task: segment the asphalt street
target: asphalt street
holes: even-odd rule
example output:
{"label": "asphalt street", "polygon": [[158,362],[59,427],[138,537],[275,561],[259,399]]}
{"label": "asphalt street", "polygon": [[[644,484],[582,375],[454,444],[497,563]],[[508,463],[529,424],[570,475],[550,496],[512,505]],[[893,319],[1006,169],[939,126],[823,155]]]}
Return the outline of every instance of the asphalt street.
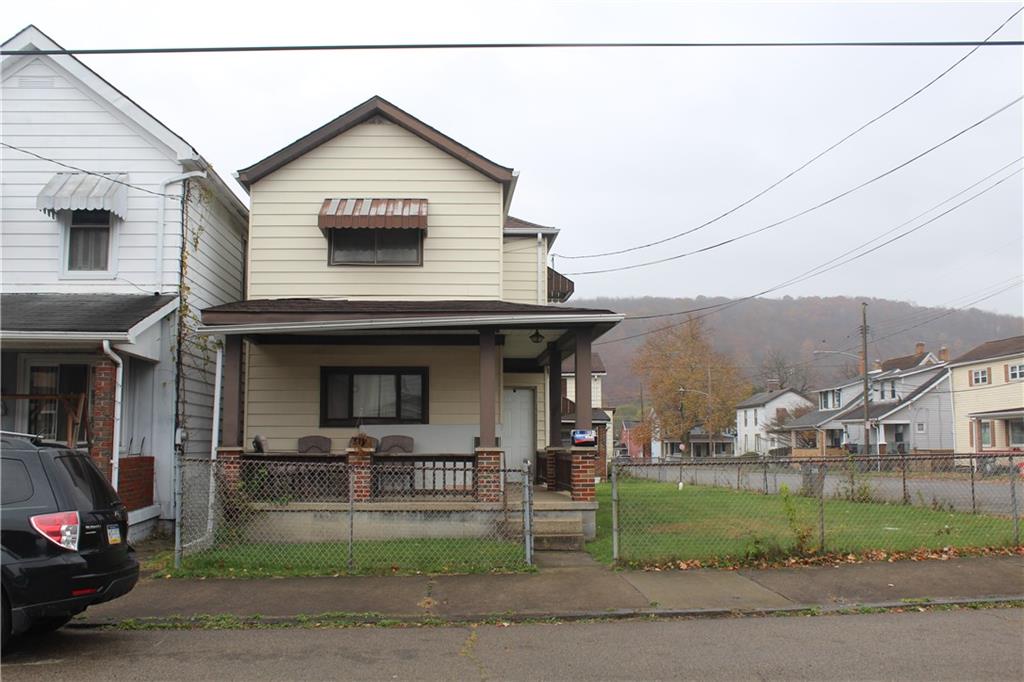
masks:
{"label": "asphalt street", "polygon": [[555,624],[491,625],[460,627],[173,631],[145,630],[66,629],[48,637],[26,640],[6,652],[1,672],[5,682],[25,680],[170,680],[473,679],[644,680],[672,678],[713,680],[786,679],[1021,680],[1024,676],[1024,609],[987,609],[838,616],[805,616],[654,621],[637,620]]}
{"label": "asphalt street", "polygon": [[[907,478],[907,491],[910,504],[924,506],[940,505],[962,511],[1008,515],[1012,514],[1012,501],[1010,481],[1007,475],[981,478],[980,474],[972,489],[970,479],[930,477],[917,474]],[[682,478],[683,483],[735,488],[760,492],[765,488],[765,472],[758,463],[741,467],[737,476],[737,467],[705,465],[683,467]],[[899,502],[903,501],[903,484],[900,476],[869,476],[858,474],[854,486],[868,485],[873,498],[880,501]],[[783,484],[792,492],[800,490],[803,483],[801,472],[769,468],[767,476],[768,492],[775,495]],[[680,467],[670,465],[628,467],[629,475],[670,482],[680,480]],[[849,489],[849,477],[845,474],[829,474],[825,478],[825,495],[833,497],[842,497]],[[1016,487],[1018,509],[1024,509],[1024,480],[1019,480]]]}

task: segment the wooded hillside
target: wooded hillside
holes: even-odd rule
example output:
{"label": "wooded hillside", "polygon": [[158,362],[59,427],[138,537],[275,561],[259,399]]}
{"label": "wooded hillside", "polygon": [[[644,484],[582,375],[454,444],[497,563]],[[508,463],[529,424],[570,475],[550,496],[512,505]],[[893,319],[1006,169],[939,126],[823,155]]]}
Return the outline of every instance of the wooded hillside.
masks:
{"label": "wooded hillside", "polygon": [[[1024,334],[1024,318],[972,309],[959,310],[925,307],[902,301],[845,297],[787,297],[780,299],[757,299],[732,306],[702,318],[718,350],[727,354],[756,386],[765,362],[782,358],[808,374],[801,378],[813,387],[856,372],[856,361],[841,355],[813,355],[813,350],[844,350],[859,353],[860,301],[868,300],[868,322],[870,329],[869,360],[912,354],[916,341],[924,342],[930,351],[946,345],[952,358],[987,340]],[[632,369],[633,359],[644,338],[620,339],[685,320],[685,314],[675,317],[640,320],[627,320],[599,340],[595,350],[600,353],[608,370],[604,391],[606,407],[636,401],[641,387]],[[571,299],[572,306],[606,308],[628,315],[650,315],[691,309],[729,302],[727,298],[698,297],[694,299],[647,297]]]}

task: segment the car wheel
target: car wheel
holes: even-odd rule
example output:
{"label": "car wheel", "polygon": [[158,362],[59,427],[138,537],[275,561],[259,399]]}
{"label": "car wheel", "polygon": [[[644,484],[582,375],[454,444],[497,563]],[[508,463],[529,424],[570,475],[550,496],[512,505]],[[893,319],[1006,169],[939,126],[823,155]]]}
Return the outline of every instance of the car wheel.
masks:
{"label": "car wheel", "polygon": [[2,624],[0,624],[0,634],[2,634],[2,641],[0,641],[0,649],[6,651],[10,640],[12,627],[10,609],[6,593],[2,593],[2,613],[0,613],[0,618],[2,618]]}
{"label": "car wheel", "polygon": [[50,633],[60,628],[69,622],[73,616],[67,615],[40,619],[33,622],[26,631],[26,635],[38,635]]}

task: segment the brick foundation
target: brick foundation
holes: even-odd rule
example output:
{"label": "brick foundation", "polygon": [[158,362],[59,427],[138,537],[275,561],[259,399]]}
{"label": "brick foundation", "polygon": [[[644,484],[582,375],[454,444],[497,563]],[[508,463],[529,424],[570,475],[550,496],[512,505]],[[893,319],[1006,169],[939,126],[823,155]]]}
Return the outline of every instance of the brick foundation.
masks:
{"label": "brick foundation", "polygon": [[501,500],[501,463],[503,451],[499,449],[476,448],[475,474],[475,499],[484,502],[496,502]]}
{"label": "brick foundation", "polygon": [[347,456],[347,462],[350,466],[350,474],[352,478],[352,495],[354,500],[369,500],[372,495],[372,467],[373,449],[359,448],[348,448],[346,452]]}
{"label": "brick foundation", "polygon": [[557,481],[556,466],[557,453],[564,450],[560,448],[546,448],[545,468],[544,477],[547,489],[552,491],[556,490]]}
{"label": "brick foundation", "polygon": [[595,500],[595,484],[597,448],[570,448],[572,458],[571,467],[571,497],[573,501],[584,501],[589,502]]}
{"label": "brick foundation", "polygon": [[154,458],[149,456],[122,457],[119,462],[119,496],[129,511],[145,508],[153,504],[154,494]]}
{"label": "brick foundation", "polygon": [[219,463],[219,470],[221,474],[223,483],[230,489],[234,489],[238,487],[241,478],[242,458],[242,447],[219,447],[217,451],[217,458]]}
{"label": "brick foundation", "polygon": [[110,480],[111,477],[111,462],[113,454],[113,442],[116,380],[116,367],[110,359],[103,358],[92,365],[92,383],[91,408],[89,413],[91,442],[89,455]]}

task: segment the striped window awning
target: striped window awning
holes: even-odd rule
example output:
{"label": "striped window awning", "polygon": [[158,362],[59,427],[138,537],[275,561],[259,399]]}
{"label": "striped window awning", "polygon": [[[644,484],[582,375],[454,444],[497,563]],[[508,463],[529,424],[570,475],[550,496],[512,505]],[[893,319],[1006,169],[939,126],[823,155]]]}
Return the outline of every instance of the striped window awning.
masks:
{"label": "striped window awning", "polygon": [[318,216],[318,225],[321,229],[356,228],[427,229],[427,200],[411,198],[330,198],[324,200]]}
{"label": "striped window awning", "polygon": [[37,196],[36,207],[52,217],[60,210],[107,210],[123,219],[127,219],[128,189],[128,174],[98,174],[63,172],[55,174]]}

